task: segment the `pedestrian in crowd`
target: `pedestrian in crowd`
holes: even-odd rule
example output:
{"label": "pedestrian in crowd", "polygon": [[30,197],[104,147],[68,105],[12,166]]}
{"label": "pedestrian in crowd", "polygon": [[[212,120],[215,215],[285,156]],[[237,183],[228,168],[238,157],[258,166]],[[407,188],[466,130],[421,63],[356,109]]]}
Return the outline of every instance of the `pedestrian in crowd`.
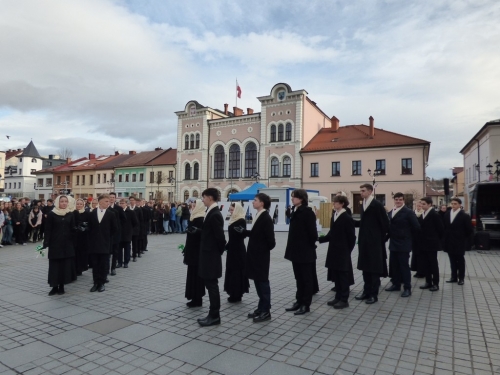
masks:
{"label": "pedestrian in crowd", "polygon": [[185,245],[183,253],[184,258],[183,261],[187,268],[185,296],[189,301],[186,305],[190,308],[202,306],[202,298],[205,294],[205,286],[204,281],[199,275],[198,269],[199,267],[201,240],[201,231],[196,229],[201,229],[204,221],[206,208],[201,199],[197,199],[195,204],[188,226]]}
{"label": "pedestrian in crowd", "polygon": [[[425,276],[423,262],[423,257],[420,253],[421,247],[419,243],[420,241],[420,236],[419,235],[412,237],[412,245],[411,266],[411,270],[416,272],[413,277],[418,278],[424,278]],[[424,211],[423,212],[421,202],[419,199],[416,203],[416,207],[414,212],[418,220]]]}
{"label": "pedestrian in crowd", "polygon": [[226,268],[224,284],[224,290],[229,295],[228,302],[232,303],[241,302],[243,294],[249,292],[249,280],[245,273],[245,267],[246,249],[244,241],[244,234],[236,231],[235,227],[246,229],[245,211],[240,202],[230,204],[229,211],[231,215],[229,222],[228,233],[229,240],[226,246],[227,253],[226,260]]}
{"label": "pedestrian in crowd", "polygon": [[177,206],[175,218],[176,232],[177,233],[182,233],[182,222],[181,224],[182,218],[182,206],[179,202],[177,205]]}
{"label": "pedestrian in crowd", "polygon": [[470,216],[461,209],[462,202],[460,198],[451,198],[451,209],[444,215],[444,251],[448,253],[451,271],[451,278],[446,282],[453,283],[458,281],[458,285],[464,285],[465,271],[465,253],[469,238],[473,231]]}
{"label": "pedestrian in crowd", "polygon": [[45,223],[48,214],[54,207],[53,203],[53,199],[49,198],[46,203],[41,210],[43,215],[42,216],[42,222],[39,234],[39,238],[40,240],[44,238]]}
{"label": "pedestrian in crowd", "polygon": [[25,229],[27,222],[27,217],[26,212],[21,202],[17,202],[15,208],[11,214],[13,224],[14,232],[14,237],[17,245],[18,244],[26,245]]}
{"label": "pedestrian in crowd", "polygon": [[32,228],[29,222],[29,216],[31,212],[32,208],[31,202],[29,198],[23,198],[21,201],[23,202],[23,206],[25,213],[24,237],[25,242],[26,242],[30,239],[32,232]]}
{"label": "pedestrian in crowd", "polygon": [[190,211],[188,205],[185,203],[183,203],[182,206],[182,211],[181,215],[182,223],[182,232],[184,233],[186,231],[190,217]]}
{"label": "pedestrian in crowd", "polygon": [[98,201],[97,199],[93,199],[91,202],[90,206],[90,210],[93,211],[96,209],[97,209],[98,205]]}
{"label": "pedestrian in crowd", "polygon": [[175,233],[177,232],[176,227],[176,216],[177,210],[176,205],[175,203],[171,203],[170,216],[169,224],[170,224],[171,233]]}
{"label": "pedestrian in crowd", "polygon": [[162,223],[163,227],[164,235],[167,235],[170,231],[169,223],[170,219],[170,206],[168,203],[164,205],[163,210]]}
{"label": "pedestrian in crowd", "polygon": [[246,260],[246,274],[248,278],[254,280],[255,288],[259,297],[259,301],[257,309],[248,314],[248,318],[252,318],[254,322],[263,322],[271,319],[271,315],[270,311],[271,305],[271,292],[269,279],[270,259],[270,252],[276,245],[273,222],[269,212],[271,204],[271,200],[269,196],[261,192],[255,196],[252,207],[258,211],[253,221],[252,230],[234,228],[238,231],[249,237]]}
{"label": "pedestrian in crowd", "polygon": [[292,262],[292,265],[297,287],[296,296],[296,300],[290,308],[286,308],[286,311],[293,311],[295,315],[302,315],[310,311],[310,307],[314,289],[314,280],[316,277],[314,271],[316,267],[316,243],[318,236],[316,225],[316,215],[308,205],[308,195],[305,189],[295,189],[291,195],[292,203],[295,208],[291,216],[288,234],[288,239],[284,258]]}
{"label": "pedestrian in crowd", "polygon": [[359,251],[357,268],[362,271],[363,275],[364,287],[362,292],[355,297],[356,300],[365,300],[365,303],[372,304],[377,302],[380,285],[380,277],[387,277],[388,273],[386,260],[387,256],[385,245],[385,241],[389,228],[389,220],[386,212],[382,204],[373,197],[373,186],[370,184],[364,184],[360,186],[360,194],[363,199],[361,215],[361,219],[359,223],[358,246]]}
{"label": "pedestrian in crowd", "polygon": [[111,251],[110,260],[107,261],[110,262],[110,266],[108,266],[108,271],[111,276],[116,276],[116,268],[119,249],[119,245],[121,240],[121,236],[122,226],[124,226],[127,219],[124,212],[116,201],[116,192],[110,192],[109,197],[110,203],[108,209],[115,215],[115,219],[117,226],[116,230],[113,235]]}
{"label": "pedestrian in crowd", "polygon": [[115,214],[110,210],[108,210],[110,203],[110,197],[106,193],[98,197],[98,206],[95,210],[91,212],[89,219],[89,252],[92,259],[93,275],[93,280],[94,284],[90,291],[93,292],[97,291],[101,292],[105,291],[105,284],[107,280],[108,267],[108,263],[112,246],[114,233],[118,230],[118,226]]}
{"label": "pedestrian in crowd", "polygon": [[442,249],[441,243],[444,232],[443,222],[438,214],[432,206],[432,198],[428,197],[425,197],[420,200],[423,212],[419,219],[420,227],[421,227],[418,244],[420,245],[419,253],[423,260],[423,266],[426,282],[420,289],[428,289],[433,292],[439,290],[439,274],[438,251]]}
{"label": "pedestrian in crowd", "polygon": [[4,203],[2,202],[0,202],[0,248],[3,248],[3,244],[4,228],[6,224],[5,216],[3,210],[4,212]]}
{"label": "pedestrian in crowd", "polygon": [[162,234],[163,228],[163,222],[164,208],[163,210],[162,205],[159,204],[154,208],[153,212],[153,216],[154,230],[156,235]]}
{"label": "pedestrian in crowd", "polygon": [[77,229],[74,236],[75,262],[75,267],[77,276],[81,276],[83,272],[88,270],[89,259],[88,225],[90,213],[85,210],[85,201],[80,197],[75,203],[76,207],[73,213],[75,224]]}
{"label": "pedestrian in crowd", "polygon": [[443,221],[444,223],[444,216],[445,218],[447,211],[448,213],[448,208],[446,204],[442,204],[441,206],[440,204],[439,212],[438,210],[439,215]]}
{"label": "pedestrian in crowd", "polygon": [[290,204],[289,207],[288,205],[285,212],[285,216],[286,224],[289,225],[290,223],[290,219],[292,211]]}
{"label": "pedestrian in crowd", "polygon": [[41,211],[40,213],[39,206],[37,205],[35,206],[34,206],[29,215],[28,222],[32,229],[32,242],[34,243],[38,241],[38,234],[41,226],[42,218],[43,215]]}
{"label": "pedestrian in crowd", "polygon": [[348,206],[349,202],[346,196],[337,195],[333,199],[334,212],[331,219],[330,229],[326,236],[319,237],[319,243],[328,243],[328,250],[325,265],[328,270],[327,280],[335,282],[336,290],[335,298],[327,303],[329,306],[333,306],[336,310],[350,307],[348,302],[350,285],[354,285],[354,277],[351,256],[356,241],[354,221],[344,207]]}
{"label": "pedestrian in crowd", "polygon": [[141,257],[140,245],[139,242],[141,234],[141,230],[143,219],[143,212],[140,207],[136,205],[137,201],[135,197],[133,196],[129,198],[130,204],[130,208],[135,214],[138,222],[137,226],[133,228],[132,237],[132,261],[135,262],[137,261],[137,257]]}
{"label": "pedestrian in crowd", "polygon": [[392,282],[392,285],[385,289],[385,291],[401,291],[401,285],[403,284],[404,291],[401,295],[403,298],[411,296],[411,272],[409,262],[413,241],[411,240],[418,235],[420,228],[417,218],[413,211],[408,208],[404,205],[404,194],[398,191],[394,196],[394,207],[389,213],[390,224],[388,236],[390,240],[389,246],[390,254],[389,258]]}
{"label": "pedestrian in crowd", "polygon": [[48,248],[48,257],[49,263],[48,278],[48,282],[51,288],[49,296],[57,294],[61,295],[65,293],[64,285],[72,282],[77,279],[74,257],[75,257],[74,240],[75,222],[73,212],[75,206],[74,199],[70,196],[61,195],[56,198],[55,202],[54,209],[48,214],[45,229],[43,248]]}
{"label": "pedestrian in crowd", "polygon": [[143,199],[141,202],[141,207],[143,215],[143,219],[141,229],[141,234],[139,243],[140,245],[140,254],[144,254],[148,250],[147,248],[148,244],[148,240],[147,236],[149,231],[150,225],[152,218],[152,212],[151,207],[148,206],[147,202]]}
{"label": "pedestrian in crowd", "polygon": [[11,210],[8,205],[9,204],[5,205],[3,210],[4,220],[4,225],[2,229],[3,234],[2,243],[4,245],[12,245],[13,228],[11,216]]}
{"label": "pedestrian in crowd", "polygon": [[133,241],[133,237],[134,233],[138,233],[139,222],[136,214],[134,210],[127,206],[127,200],[122,198],[119,203],[120,209],[125,213],[126,219],[122,225],[121,236],[119,245],[118,250],[117,259],[117,263],[116,268],[127,268],[130,260],[131,254],[131,242]]}

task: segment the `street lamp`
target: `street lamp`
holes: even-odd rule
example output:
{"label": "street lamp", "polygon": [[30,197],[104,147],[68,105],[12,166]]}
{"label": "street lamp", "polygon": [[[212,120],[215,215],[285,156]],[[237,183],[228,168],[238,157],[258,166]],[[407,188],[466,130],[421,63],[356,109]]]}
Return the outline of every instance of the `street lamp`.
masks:
{"label": "street lamp", "polygon": [[256,183],[258,182],[261,176],[260,175],[258,172],[256,172],[250,176],[253,179],[255,179]]}
{"label": "street lamp", "polygon": [[[169,176],[168,179],[168,183],[172,184],[170,185],[174,185],[176,184],[176,180],[173,176]],[[173,199],[175,202],[175,197],[173,193]],[[176,185],[174,188],[174,191],[176,191]]]}
{"label": "street lamp", "polygon": [[376,176],[380,175],[381,174],[381,170],[377,169],[373,170],[373,176],[372,173],[371,169],[366,170],[371,178],[372,176],[373,193],[375,197],[375,192]]}
{"label": "street lamp", "polygon": [[493,166],[490,164],[489,164],[485,167],[488,168],[488,173],[491,175],[496,175],[496,179],[497,183],[499,181],[500,169],[500,161],[497,159],[494,163],[496,168],[495,171],[492,171]]}

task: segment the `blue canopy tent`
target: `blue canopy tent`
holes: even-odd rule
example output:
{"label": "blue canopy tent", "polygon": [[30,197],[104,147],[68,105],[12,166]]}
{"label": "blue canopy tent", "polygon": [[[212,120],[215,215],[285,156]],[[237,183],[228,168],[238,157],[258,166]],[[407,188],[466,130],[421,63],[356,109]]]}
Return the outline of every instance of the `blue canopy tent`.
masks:
{"label": "blue canopy tent", "polygon": [[232,201],[239,201],[237,200],[248,201],[253,200],[259,189],[266,188],[266,185],[257,182],[252,185],[246,189],[242,191],[237,193],[233,193],[229,195],[229,200]]}

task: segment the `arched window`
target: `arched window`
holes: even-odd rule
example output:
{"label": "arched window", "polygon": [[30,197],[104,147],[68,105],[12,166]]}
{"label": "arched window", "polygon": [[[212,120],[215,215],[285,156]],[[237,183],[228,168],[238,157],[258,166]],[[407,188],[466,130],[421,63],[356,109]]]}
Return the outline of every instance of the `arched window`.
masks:
{"label": "arched window", "polygon": [[229,152],[229,177],[232,178],[239,178],[240,176],[240,149],[239,145],[235,144],[234,144],[230,147]]}
{"label": "arched window", "polygon": [[185,135],[185,145],[184,147],[187,151],[189,148],[189,135]]}
{"label": "arched window", "polygon": [[196,147],[194,148],[199,149],[200,147],[200,134],[196,134]]}
{"label": "arched window", "polygon": [[189,191],[186,190],[184,193],[184,202],[186,202],[189,198]]}
{"label": "arched window", "polygon": [[191,178],[191,167],[189,163],[186,163],[185,168],[185,180],[190,180]]}
{"label": "arched window", "polygon": [[278,158],[274,157],[271,160],[271,177],[279,177],[279,163]]}
{"label": "arched window", "polygon": [[198,198],[199,196],[199,194],[197,190],[194,190],[192,195],[194,199],[195,198]]}
{"label": "arched window", "polygon": [[199,178],[199,165],[198,163],[194,163],[193,170],[193,178],[194,180],[198,180]]}
{"label": "arched window", "polygon": [[194,136],[195,135],[191,134],[190,139],[190,148],[193,149],[195,148],[195,145]]}
{"label": "arched window", "polygon": [[245,150],[245,177],[249,178],[253,176],[257,171],[257,148],[255,144],[256,143],[251,142],[246,145]]}
{"label": "arched window", "polygon": [[291,175],[291,158],[287,156],[283,158],[283,177],[290,177]]}
{"label": "arched window", "polygon": [[225,154],[223,146],[219,145],[218,145],[215,150],[214,155],[214,178],[217,179],[223,179],[225,176]]}
{"label": "arched window", "polygon": [[270,135],[271,137],[270,142],[276,142],[276,126],[274,125],[271,126]]}
{"label": "arched window", "polygon": [[279,124],[278,127],[278,141],[283,141],[283,138],[284,128],[283,124]]}
{"label": "arched window", "polygon": [[287,123],[286,125],[285,134],[285,140],[287,141],[291,141],[292,137],[292,125],[291,123]]}

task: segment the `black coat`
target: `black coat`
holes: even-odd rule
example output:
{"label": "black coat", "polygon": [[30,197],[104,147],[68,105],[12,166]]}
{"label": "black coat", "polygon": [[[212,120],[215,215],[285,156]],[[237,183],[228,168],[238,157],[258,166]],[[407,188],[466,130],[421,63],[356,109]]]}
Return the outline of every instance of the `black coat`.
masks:
{"label": "black coat", "polygon": [[240,219],[228,226],[228,235],[229,239],[226,246],[227,252],[226,264],[226,268],[230,268],[237,269],[241,268],[244,269],[245,260],[246,256],[246,247],[244,241],[245,237],[245,233],[239,233],[233,228],[240,227],[246,229],[246,219]]}
{"label": "black coat", "polygon": [[140,228],[140,234],[143,235],[147,235],[147,234],[149,230],[149,225],[150,221],[152,218],[152,210],[146,206],[142,206],[144,207],[141,207],[142,213],[142,220]]}
{"label": "black coat", "polygon": [[431,207],[424,220],[423,213],[418,219],[421,227],[418,243],[420,247],[420,251],[438,251],[442,249],[441,241],[444,233],[443,221],[438,213]]}
{"label": "black coat", "polygon": [[133,210],[133,211],[136,215],[137,221],[138,221],[138,225],[135,227],[134,227],[132,235],[135,236],[137,236],[141,234],[141,230],[143,219],[143,213],[142,209],[138,206],[135,206]]}
{"label": "black coat", "polygon": [[389,230],[389,219],[383,205],[374,198],[366,210],[362,209],[358,241],[358,246],[359,252],[357,268],[362,271],[380,274],[383,278],[387,276],[387,262],[386,264],[387,255],[385,245],[386,236]]}
{"label": "black coat", "polygon": [[[198,265],[200,256],[201,230],[194,233],[191,233],[188,231],[186,236],[186,240],[184,250],[184,264],[191,266],[194,266]],[[194,219],[188,223],[188,229],[195,227],[201,229],[203,225],[204,217],[200,217]]]}
{"label": "black coat", "polygon": [[75,226],[75,221],[73,213],[72,211],[63,216],[59,216],[52,212],[49,212],[45,225],[44,239],[43,246],[48,248],[48,259],[61,259],[70,258],[75,256],[74,242]]}
{"label": "black coat", "polygon": [[335,271],[353,273],[351,254],[356,242],[355,227],[353,219],[346,211],[338,217],[335,222],[332,214],[330,229],[326,236],[319,237],[319,242],[322,243],[328,242],[328,250],[325,265],[326,267]]}
{"label": "black coat", "polygon": [[115,214],[113,211],[107,209],[99,224],[97,213],[99,209],[98,207],[89,214],[89,254],[110,254],[112,248],[113,236],[116,231],[118,226]]}
{"label": "black coat", "polygon": [[268,212],[263,212],[253,224],[251,231],[245,230],[245,235],[249,237],[246,260],[246,274],[249,279],[260,281],[265,281],[269,280],[270,259],[270,252],[276,245],[273,220],[272,219]]}
{"label": "black coat", "polygon": [[25,208],[21,208],[21,210],[14,209],[11,213],[12,225],[14,227],[16,227],[17,222],[21,223],[17,226],[25,227],[27,223],[28,219]]}
{"label": "black coat", "polygon": [[407,207],[403,206],[393,218],[393,210],[390,211],[388,215],[390,220],[389,236],[390,240],[389,247],[389,251],[402,252],[411,252],[413,247],[412,239],[417,236],[420,229],[420,225],[414,212]]}
{"label": "black coat", "polygon": [[139,222],[136,213],[128,207],[124,210],[120,206],[120,209],[126,217],[126,221],[122,224],[121,231],[121,242],[131,242],[133,233],[139,231]]}
{"label": "black coat", "polygon": [[117,204],[113,206],[109,205],[108,209],[112,210],[114,212],[117,225],[117,230],[114,234],[113,239],[113,244],[117,244],[120,242],[122,234],[122,227],[124,227],[127,219],[125,214],[122,208]]}
{"label": "black coat", "polygon": [[200,255],[198,269],[198,274],[200,278],[210,280],[217,279],[222,276],[222,261],[221,256],[225,249],[226,241],[223,226],[224,228],[224,220],[218,207],[214,207],[207,214],[203,223],[201,235]]}
{"label": "black coat", "polygon": [[189,207],[185,206],[183,206],[182,209],[182,214],[181,219],[184,220],[189,220],[190,216],[190,214]]}
{"label": "black coat", "polygon": [[309,206],[300,205],[291,215],[288,235],[288,239],[284,257],[286,259],[296,263],[313,263],[317,259],[316,252],[316,242],[318,238],[318,234],[316,224],[316,215]]}
{"label": "black coat", "polygon": [[471,220],[470,216],[462,210],[457,214],[452,223],[450,223],[451,219],[451,210],[444,215],[444,251],[451,254],[458,255],[464,255],[468,244],[470,244],[469,239],[473,231]]}

